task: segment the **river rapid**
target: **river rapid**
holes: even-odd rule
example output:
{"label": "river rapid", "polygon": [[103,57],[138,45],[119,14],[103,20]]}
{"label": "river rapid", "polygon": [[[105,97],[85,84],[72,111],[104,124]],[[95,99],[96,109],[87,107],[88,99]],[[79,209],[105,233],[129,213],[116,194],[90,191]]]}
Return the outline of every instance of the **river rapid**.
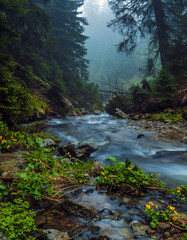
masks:
{"label": "river rapid", "polygon": [[[108,164],[108,162],[104,160],[109,157],[115,157],[121,161],[125,161],[127,157],[133,161],[133,164],[136,164],[146,172],[151,173],[159,174],[161,180],[165,181],[169,185],[176,186],[182,184],[187,184],[187,145],[182,143],[169,140],[165,138],[154,139],[154,133],[140,129],[136,130],[136,126],[127,126],[127,120],[121,119],[114,119],[113,117],[103,113],[99,115],[86,115],[83,117],[54,118],[48,121],[48,126],[47,130],[50,134],[55,136],[62,140],[62,145],[66,144],[73,141],[82,141],[89,140],[95,142],[100,149],[91,155],[92,158],[99,161],[103,164]],[[144,134],[145,136],[137,139],[138,134]]]}
{"label": "river rapid", "polygon": [[[154,139],[154,132],[145,131],[141,129],[137,130],[135,126],[128,126],[127,120],[120,119],[116,119],[104,113],[99,115],[88,115],[81,117],[54,118],[48,121],[47,132],[57,137],[62,140],[62,145],[74,141],[82,141],[89,140],[95,142],[100,149],[91,155],[92,159],[100,161],[103,164],[109,164],[105,159],[109,157],[116,157],[121,161],[125,161],[128,156],[133,162],[133,164],[138,164],[146,173],[155,173],[161,180],[166,181],[167,185],[174,186],[182,184],[187,184],[187,145],[169,140],[164,138]],[[99,191],[94,187],[84,187],[73,192],[70,197],[74,201],[96,212],[101,218],[94,223],[97,231],[87,231],[75,238],[76,240],[101,239],[123,240],[130,239],[139,239],[148,240],[153,238],[147,236],[148,230],[153,231],[149,228],[144,209],[145,205],[151,200],[161,208],[163,203],[170,205],[169,201],[162,192],[152,192],[138,196],[125,196],[122,198],[116,198],[105,191]],[[144,134],[144,137],[136,138],[140,134]]]}

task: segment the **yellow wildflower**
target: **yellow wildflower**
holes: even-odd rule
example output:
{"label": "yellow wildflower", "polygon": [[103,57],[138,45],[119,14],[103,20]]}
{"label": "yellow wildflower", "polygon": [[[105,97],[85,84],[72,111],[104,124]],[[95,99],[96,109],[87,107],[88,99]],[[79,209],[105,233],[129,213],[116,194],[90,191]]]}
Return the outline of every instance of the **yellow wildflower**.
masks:
{"label": "yellow wildflower", "polygon": [[35,161],[38,161],[38,159],[35,159]]}
{"label": "yellow wildflower", "polygon": [[173,221],[176,221],[178,219],[175,217],[173,217]]}
{"label": "yellow wildflower", "polygon": [[55,150],[55,149],[52,145],[52,149]]}
{"label": "yellow wildflower", "polygon": [[105,176],[105,173],[103,172],[100,173],[104,176]]}
{"label": "yellow wildflower", "polygon": [[169,206],[167,207],[171,210],[175,210],[175,207]]}
{"label": "yellow wildflower", "polygon": [[105,181],[107,178],[105,175],[104,177]]}
{"label": "yellow wildflower", "polygon": [[155,204],[155,206],[158,210],[158,205]]}
{"label": "yellow wildflower", "polygon": [[180,193],[181,192],[180,188],[178,191],[177,189],[177,193]]}
{"label": "yellow wildflower", "polygon": [[157,175],[160,176],[160,174]]}
{"label": "yellow wildflower", "polygon": [[13,141],[18,141],[15,139],[13,139]]}
{"label": "yellow wildflower", "polygon": [[0,139],[2,139],[2,136],[0,136]]}
{"label": "yellow wildflower", "polygon": [[149,209],[152,207],[150,205],[146,205],[146,208]]}
{"label": "yellow wildflower", "polygon": [[130,170],[133,168],[129,167],[126,169]]}
{"label": "yellow wildflower", "polygon": [[149,204],[153,206],[155,205],[150,201]]}
{"label": "yellow wildflower", "polygon": [[7,145],[7,148],[10,148],[10,145]]}
{"label": "yellow wildflower", "polygon": [[175,211],[173,212],[177,215],[179,214]]}
{"label": "yellow wildflower", "polygon": [[11,138],[14,138],[12,135]]}
{"label": "yellow wildflower", "polygon": [[69,155],[70,158],[73,156]]}

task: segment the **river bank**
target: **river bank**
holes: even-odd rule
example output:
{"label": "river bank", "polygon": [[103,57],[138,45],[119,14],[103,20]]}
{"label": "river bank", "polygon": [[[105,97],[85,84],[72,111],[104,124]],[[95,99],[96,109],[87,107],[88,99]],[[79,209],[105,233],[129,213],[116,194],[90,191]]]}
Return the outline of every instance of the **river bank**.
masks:
{"label": "river bank", "polygon": [[128,119],[128,126],[136,126],[136,130],[143,129],[154,132],[154,138],[158,139],[160,137],[164,137],[170,139],[170,140],[179,141],[183,143],[187,144],[187,121],[177,122],[179,123],[173,123],[170,121],[157,121],[151,120],[153,121],[142,119],[136,120],[129,118]]}
{"label": "river bank", "polygon": [[[38,133],[11,132],[4,126],[2,138],[3,153],[0,154],[1,160],[7,163],[8,159],[4,157],[9,155],[9,166],[13,166],[13,155],[18,152],[22,151],[22,156],[17,156],[16,168],[9,172],[10,176],[6,175],[10,168],[1,175],[3,195],[3,203],[9,200],[13,201],[12,198],[16,192],[16,198],[20,196],[26,196],[25,200],[30,202],[30,209],[35,210],[36,216],[36,223],[39,230],[39,236],[36,231],[31,233],[32,239],[44,240],[65,239],[93,239],[110,239],[114,240],[125,239],[150,239],[150,237],[157,239],[179,239],[182,235],[185,229],[179,230],[175,226],[162,224],[156,229],[152,229],[149,225],[152,218],[147,216],[145,209],[151,208],[151,203],[159,207],[153,211],[164,211],[169,210],[169,214],[173,214],[173,207],[177,212],[177,214],[186,212],[186,205],[184,201],[180,199],[180,195],[177,188],[172,193],[165,191],[157,180],[158,174],[154,178],[145,173],[135,165],[136,161],[135,155],[140,160],[137,148],[142,155],[145,145],[140,148],[141,144],[146,142],[141,140],[137,139],[137,130],[133,128],[127,129],[126,120],[111,119],[108,115],[89,115],[84,117],[72,117],[51,119],[48,123],[47,131],[52,133],[55,137],[59,137],[62,141],[61,143],[56,142],[56,138],[50,139],[49,135]],[[80,161],[73,156],[74,152],[68,151],[61,156],[58,149],[60,149],[69,142],[74,140],[81,141],[93,140],[97,145],[99,149],[93,153],[91,161]],[[124,162],[117,161],[116,157],[121,158],[119,154],[124,154],[134,156],[133,163],[129,161]],[[102,162],[96,172],[93,169],[94,160],[98,160]],[[137,164],[142,166],[148,164],[145,157]],[[108,165],[101,159],[109,157],[112,165]],[[176,225],[177,221],[173,222],[174,215],[169,215],[172,224]],[[181,149],[182,145],[177,146],[168,144],[177,150]],[[156,159],[157,163],[161,160],[167,158],[164,156]],[[178,219],[182,221],[186,221],[183,216],[179,215]],[[150,139],[145,136],[145,140],[150,144]],[[180,152],[177,156],[184,157]],[[180,193],[183,193],[183,188],[180,188]],[[8,191],[8,198],[6,195],[6,188]],[[157,146],[159,152],[158,143],[154,142]],[[153,161],[152,157],[147,160]],[[81,144],[78,145],[84,150]],[[145,156],[149,153],[145,151]],[[167,236],[163,234],[167,231]],[[167,172],[169,166],[167,163]],[[184,165],[180,166],[184,169]],[[169,205],[172,209],[168,208]]]}

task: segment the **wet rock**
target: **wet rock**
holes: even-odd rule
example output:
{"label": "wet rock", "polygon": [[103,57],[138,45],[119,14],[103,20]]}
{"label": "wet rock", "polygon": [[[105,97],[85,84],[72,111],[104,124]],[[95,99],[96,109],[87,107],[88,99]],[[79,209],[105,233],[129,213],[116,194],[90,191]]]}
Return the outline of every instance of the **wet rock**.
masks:
{"label": "wet rock", "polygon": [[95,161],[93,165],[91,170],[91,174],[94,176],[96,176],[100,175],[100,172],[103,171],[104,171],[104,170],[101,163],[99,161]]}
{"label": "wet rock", "polygon": [[136,235],[137,236],[147,236],[149,234],[154,232],[155,231],[151,229],[150,226],[146,225],[145,225],[141,222],[137,220],[135,220],[130,223],[132,229],[137,232]]}
{"label": "wet rock", "polygon": [[57,144],[51,139],[43,139],[43,141],[41,142],[39,142],[40,147],[48,147],[57,146]]}
{"label": "wet rock", "polygon": [[136,137],[139,138],[146,136],[143,134],[140,134]]}
{"label": "wet rock", "polygon": [[69,143],[66,145],[62,146],[58,149],[60,154],[63,155],[64,155],[69,152],[73,158],[74,157],[83,160],[87,159],[91,154],[92,153],[98,150],[98,149],[97,145],[93,142],[89,141],[77,141]]}
{"label": "wet rock", "polygon": [[157,232],[164,232],[170,229],[171,227],[172,226],[168,223],[162,222],[160,222],[157,227],[157,229],[156,227]]}
{"label": "wet rock", "polygon": [[116,113],[115,114],[116,116],[124,119],[128,118],[128,115],[118,108],[116,108]]}
{"label": "wet rock", "polygon": [[8,153],[1,153],[0,156],[0,175],[3,176],[13,176],[15,174],[14,171],[17,171],[21,169],[21,170],[25,168],[26,167],[25,163],[24,154],[26,154],[26,152],[24,152],[18,151],[20,152]]}
{"label": "wet rock", "polygon": [[46,233],[48,240],[57,240],[61,239],[66,240],[64,239],[69,239],[69,235],[65,232],[61,232],[55,229],[46,229],[48,230],[43,230],[44,233]]}
{"label": "wet rock", "polygon": [[170,235],[170,233],[169,232],[165,232],[164,234],[166,238],[167,236],[167,239]]}
{"label": "wet rock", "polygon": [[4,235],[0,232],[0,240],[8,240]]}

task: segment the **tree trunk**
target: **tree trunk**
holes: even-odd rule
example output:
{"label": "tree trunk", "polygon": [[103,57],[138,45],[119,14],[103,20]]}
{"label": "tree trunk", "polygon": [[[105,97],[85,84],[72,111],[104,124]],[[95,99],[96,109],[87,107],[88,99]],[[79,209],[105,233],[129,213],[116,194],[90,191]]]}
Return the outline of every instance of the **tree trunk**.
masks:
{"label": "tree trunk", "polygon": [[162,3],[161,0],[152,0],[153,8],[154,6],[154,11],[156,19],[157,30],[159,45],[159,49],[161,60],[162,67],[163,66],[165,66],[168,61],[169,45],[168,41],[168,37],[166,29],[164,12],[162,7]]}

